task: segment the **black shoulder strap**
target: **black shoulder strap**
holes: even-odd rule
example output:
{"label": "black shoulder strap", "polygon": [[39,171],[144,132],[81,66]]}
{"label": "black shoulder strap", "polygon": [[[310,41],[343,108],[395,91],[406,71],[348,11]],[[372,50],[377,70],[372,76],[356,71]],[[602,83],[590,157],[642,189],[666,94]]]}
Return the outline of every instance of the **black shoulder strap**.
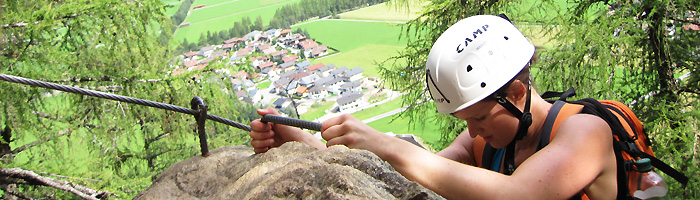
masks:
{"label": "black shoulder strap", "polygon": [[689,178],[669,165],[659,159],[644,152],[641,152],[643,158],[648,158],[650,159],[652,164],[655,168],[660,170],[665,173],[665,174],[670,176],[680,183],[685,187],[687,183],[689,180]]}
{"label": "black shoulder strap", "polygon": [[575,89],[572,87],[570,88],[564,92],[559,92],[549,91],[545,92],[540,96],[544,99],[548,99],[552,98],[557,97],[562,101],[566,101],[566,98],[571,97],[576,95]]}
{"label": "black shoulder strap", "polygon": [[536,151],[538,151],[545,147],[545,146],[549,144],[550,140],[550,138],[553,126],[558,115],[562,108],[566,103],[566,102],[560,100],[556,100],[550,109],[545,120],[538,144]]}

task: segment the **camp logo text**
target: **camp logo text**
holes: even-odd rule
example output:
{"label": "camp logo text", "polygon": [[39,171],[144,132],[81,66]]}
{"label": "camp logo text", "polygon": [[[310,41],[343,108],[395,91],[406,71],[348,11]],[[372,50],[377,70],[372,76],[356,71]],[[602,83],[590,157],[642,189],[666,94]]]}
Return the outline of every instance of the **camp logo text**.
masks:
{"label": "camp logo text", "polygon": [[475,39],[477,38],[477,36],[482,34],[487,31],[488,26],[489,27],[488,24],[484,25],[480,28],[479,28],[472,33],[472,38],[466,37],[464,41],[464,46],[460,46],[463,44],[458,44],[457,49],[457,53],[461,53],[469,44],[471,42]]}

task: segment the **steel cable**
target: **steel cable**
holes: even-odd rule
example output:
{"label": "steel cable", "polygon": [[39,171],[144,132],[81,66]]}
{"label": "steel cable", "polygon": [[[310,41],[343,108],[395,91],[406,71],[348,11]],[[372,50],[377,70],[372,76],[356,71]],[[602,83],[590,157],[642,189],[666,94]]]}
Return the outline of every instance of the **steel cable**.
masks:
{"label": "steel cable", "polygon": [[[75,87],[52,83],[4,74],[0,74],[0,80],[32,86],[40,87],[89,96],[119,101],[128,103],[132,103],[151,107],[169,110],[192,115],[198,114],[200,112],[195,110],[163,103],[146,100],[97,91],[79,88]],[[230,120],[213,115],[207,113],[207,119],[208,119],[225,124],[247,131],[251,131],[250,127],[246,125]]]}

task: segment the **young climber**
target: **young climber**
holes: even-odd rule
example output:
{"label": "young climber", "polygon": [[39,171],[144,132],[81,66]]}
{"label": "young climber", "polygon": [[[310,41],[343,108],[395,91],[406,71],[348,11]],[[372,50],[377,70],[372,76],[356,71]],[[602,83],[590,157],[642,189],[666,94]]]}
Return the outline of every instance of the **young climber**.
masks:
{"label": "young climber", "polygon": [[[322,137],[327,140],[325,144],[301,129],[269,123],[265,124],[257,120],[251,122],[251,144],[257,152],[263,152],[289,141],[298,141],[321,149],[334,145],[344,145],[350,148],[369,150],[390,164],[404,176],[449,199],[565,199],[581,196],[592,199],[614,199],[616,195],[616,165],[610,129],[604,120],[593,115],[575,114],[563,121],[555,132],[555,136],[549,144],[537,151],[539,138],[548,112],[552,105],[543,99],[530,85],[530,61],[534,58],[535,48],[509,20],[498,16],[480,15],[461,20],[446,30],[435,42],[428,56],[426,74],[426,84],[439,113],[452,115],[467,122],[468,129],[463,132],[445,149],[435,154],[400,139],[392,137],[375,130],[348,114],[326,120],[322,125]],[[498,150],[491,164],[493,170],[480,168],[484,163],[474,147],[479,142],[484,142]],[[273,108],[258,111],[259,115],[278,114]]]}

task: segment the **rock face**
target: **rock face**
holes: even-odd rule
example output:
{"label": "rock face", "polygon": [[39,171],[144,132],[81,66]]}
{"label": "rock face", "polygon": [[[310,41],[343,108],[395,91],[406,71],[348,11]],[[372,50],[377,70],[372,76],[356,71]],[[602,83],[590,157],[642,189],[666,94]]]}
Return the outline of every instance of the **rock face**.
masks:
{"label": "rock face", "polygon": [[162,173],[148,189],[137,195],[134,199],[443,199],[442,197],[414,182],[409,181],[398,173],[388,164],[369,151],[348,149],[344,146],[333,146],[324,150],[318,150],[300,143],[290,142],[262,154],[254,154],[251,148],[243,146],[228,146],[213,150],[208,157],[196,156],[175,164]]}

